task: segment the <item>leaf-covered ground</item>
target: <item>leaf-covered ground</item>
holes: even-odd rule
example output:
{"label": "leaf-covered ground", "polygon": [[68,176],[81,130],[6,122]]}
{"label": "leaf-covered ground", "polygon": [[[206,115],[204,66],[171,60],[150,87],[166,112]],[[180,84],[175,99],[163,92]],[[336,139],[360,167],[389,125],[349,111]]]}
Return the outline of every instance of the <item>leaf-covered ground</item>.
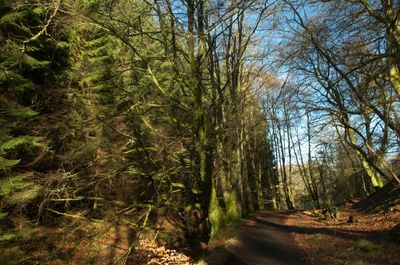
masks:
{"label": "leaf-covered ground", "polygon": [[[337,265],[341,264],[358,265],[391,265],[400,264],[400,245],[398,241],[398,234],[392,230],[400,223],[400,210],[399,206],[394,206],[376,213],[368,213],[360,211],[350,205],[342,210],[340,216],[337,220],[322,220],[320,216],[311,212],[298,212],[290,216],[287,221],[287,225],[291,227],[293,237],[300,248],[305,259],[310,265],[319,264],[324,264]],[[355,222],[348,223],[350,214]]]}
{"label": "leaf-covered ground", "polygon": [[[400,203],[397,201],[383,207],[373,207],[373,212],[360,210],[359,204],[351,204],[339,209],[338,219],[326,220],[320,211],[295,211],[275,212],[267,211],[247,218],[238,226],[229,228],[230,233],[226,234],[223,238],[212,242],[209,246],[211,254],[206,260],[211,264],[243,264],[237,262],[243,260],[247,261],[251,258],[262,260],[268,260],[270,264],[292,264],[293,260],[288,263],[284,258],[276,258],[293,254],[285,250],[285,246],[297,246],[302,255],[288,258],[293,258],[301,264],[318,265],[324,264],[335,265],[391,265],[400,264]],[[353,222],[348,222],[351,214]],[[280,237],[275,235],[280,233]],[[246,264],[256,264],[251,262]]]}

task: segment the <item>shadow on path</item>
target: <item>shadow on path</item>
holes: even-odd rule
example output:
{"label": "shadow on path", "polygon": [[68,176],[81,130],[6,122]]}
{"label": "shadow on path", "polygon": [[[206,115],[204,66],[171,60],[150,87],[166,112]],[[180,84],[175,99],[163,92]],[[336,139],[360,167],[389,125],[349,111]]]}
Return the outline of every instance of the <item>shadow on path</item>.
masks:
{"label": "shadow on path", "polygon": [[311,227],[309,222],[315,222],[312,218],[298,211],[274,212],[267,212],[245,219],[245,225],[241,228],[236,241],[231,244],[227,244],[226,249],[232,254],[228,264],[237,265],[296,265],[305,264],[295,242],[292,237],[291,233],[310,235],[320,234],[332,236],[339,238],[346,239],[355,240],[367,238],[372,239],[379,239],[379,234],[368,231],[355,231],[341,228],[340,224],[334,227]]}
{"label": "shadow on path", "polygon": [[239,233],[238,242],[232,245],[229,245],[227,248],[232,254],[228,264],[239,265],[295,265],[305,264],[296,245],[291,237],[288,226],[284,225],[291,212],[285,212],[277,213],[273,212],[267,212],[269,213],[247,219],[246,224]]}
{"label": "shadow on path", "polygon": [[323,234],[333,236],[340,238],[349,239],[357,239],[364,238],[372,234],[371,232],[367,231],[340,230],[340,226],[333,228],[319,228],[305,227],[293,225],[287,225],[279,223],[269,221],[268,218],[263,218],[257,217],[259,218],[255,218],[255,221],[261,224],[290,232],[301,234],[306,234],[310,235],[315,234]]}

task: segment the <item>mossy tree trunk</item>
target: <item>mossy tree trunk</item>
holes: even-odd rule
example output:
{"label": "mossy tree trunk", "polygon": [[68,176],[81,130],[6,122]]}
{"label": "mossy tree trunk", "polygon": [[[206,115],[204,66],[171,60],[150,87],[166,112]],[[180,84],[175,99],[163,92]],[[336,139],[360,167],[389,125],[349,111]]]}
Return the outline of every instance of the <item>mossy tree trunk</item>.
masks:
{"label": "mossy tree trunk", "polygon": [[[203,202],[202,206],[204,210],[208,215],[211,225],[211,238],[216,235],[223,223],[221,211],[217,198],[213,176],[213,150],[208,137],[207,124],[205,116],[205,111],[203,107],[203,89],[205,89],[203,85],[203,64],[206,54],[206,45],[204,23],[204,7],[205,1],[202,0],[198,1],[197,12],[197,27],[194,26],[196,21],[195,8],[195,0],[187,0],[188,32],[188,52],[191,71],[191,81],[193,97],[193,128],[196,135],[196,141],[198,161],[198,174],[201,181]],[[195,28],[197,28],[198,43],[197,55],[195,52],[195,37],[196,35]]]}

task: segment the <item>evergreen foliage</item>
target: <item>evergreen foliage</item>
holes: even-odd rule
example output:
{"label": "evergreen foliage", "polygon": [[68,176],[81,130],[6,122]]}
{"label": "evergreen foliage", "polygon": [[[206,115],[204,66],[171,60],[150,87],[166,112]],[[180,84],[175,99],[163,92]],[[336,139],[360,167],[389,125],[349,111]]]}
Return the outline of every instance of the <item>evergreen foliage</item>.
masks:
{"label": "evergreen foliage", "polygon": [[[120,230],[127,229],[129,248],[121,257],[109,257],[127,261],[140,237],[145,235],[154,237],[158,243],[175,247],[182,247],[208,241],[222,231],[224,226],[243,216],[268,208],[295,207],[291,178],[292,167],[286,175],[286,164],[278,165],[285,156],[285,141],[293,141],[288,117],[281,117],[289,114],[277,107],[288,108],[286,100],[291,94],[280,94],[267,106],[261,89],[279,86],[253,59],[252,42],[261,23],[268,15],[262,1],[253,1],[250,8],[242,4],[197,0],[185,0],[180,7],[173,1],[101,0],[57,1],[39,0],[0,1],[0,250],[7,250],[6,258],[10,264],[32,264],[58,262],[56,256],[68,260],[81,256],[82,248],[87,250],[87,263],[94,262],[99,252],[94,242],[110,231],[123,234]],[[319,157],[307,164],[311,172],[302,171],[305,185],[318,205],[319,189],[335,183],[342,188],[350,184],[353,178],[329,179],[322,177],[333,175],[328,163],[336,158],[323,149]],[[337,148],[337,163],[348,168],[346,150]],[[347,194],[347,191],[332,190],[321,195],[323,201],[332,201],[333,194]],[[72,237],[66,245],[54,243],[57,236]],[[318,171],[319,177],[311,176]]]}
{"label": "evergreen foliage", "polygon": [[[0,124],[0,178],[1,244],[6,246],[11,243],[17,243],[25,236],[16,228],[19,224],[15,219],[23,209],[35,203],[38,198],[43,196],[43,189],[36,176],[42,174],[43,167],[39,162],[49,155],[49,148],[45,130],[40,127],[41,120],[46,111],[47,94],[49,87],[55,86],[59,77],[68,66],[68,48],[62,45],[62,40],[66,38],[61,34],[52,36],[48,33],[56,30],[54,20],[51,25],[46,24],[54,7],[45,2],[9,1],[2,1],[0,7],[0,44],[1,48],[0,59],[0,111],[1,115]],[[37,213],[32,213],[31,216],[37,217]],[[44,32],[39,33],[42,28],[46,28]]]}
{"label": "evergreen foliage", "polygon": [[[228,89],[219,96],[227,98],[226,111],[240,111],[240,117],[250,116],[257,117],[241,127],[235,124],[236,118],[220,124],[212,114],[217,107],[216,98],[210,97],[219,88],[212,86],[205,63],[198,66],[204,78],[201,104],[192,82],[194,65],[187,61],[186,31],[182,28],[167,29],[163,23],[146,14],[153,12],[149,4],[139,1],[69,1],[64,5],[57,1],[18,2],[5,1],[0,10],[0,41],[3,47],[0,57],[1,112],[0,149],[0,202],[2,241],[18,246],[21,240],[16,217],[25,209],[30,212],[25,216],[44,226],[65,217],[82,220],[100,220],[118,225],[122,222],[129,223],[135,234],[150,229],[157,229],[160,242],[173,245],[179,241],[184,243],[206,241],[222,226],[243,214],[263,208],[267,201],[265,190],[268,163],[249,155],[253,152],[269,152],[265,142],[265,124],[253,95],[244,90],[239,93],[244,100],[230,99]],[[226,188],[221,185],[223,177],[230,182],[230,171],[241,176],[247,192],[231,200],[233,208],[241,204],[252,204],[230,218],[224,218],[222,213],[225,202],[220,200]],[[156,225],[164,218],[174,221],[177,232],[172,234],[165,227]],[[239,160],[229,164],[236,168],[228,168],[220,162],[230,158],[229,152],[241,152]],[[246,139],[235,139],[226,135],[236,130],[249,133]],[[169,46],[174,37],[176,42],[174,59]],[[236,194],[240,189],[237,180],[230,191]],[[20,246],[16,259],[23,257],[26,250]],[[242,171],[239,167],[246,167],[252,170]],[[56,13],[60,9],[67,13]]]}

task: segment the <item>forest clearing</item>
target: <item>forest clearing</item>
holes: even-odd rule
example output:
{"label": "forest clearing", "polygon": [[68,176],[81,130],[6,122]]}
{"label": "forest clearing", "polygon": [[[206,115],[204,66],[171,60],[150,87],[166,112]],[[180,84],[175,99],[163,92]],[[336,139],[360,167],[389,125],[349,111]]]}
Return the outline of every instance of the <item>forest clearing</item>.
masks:
{"label": "forest clearing", "polygon": [[122,264],[239,264],[308,264],[391,265],[400,263],[400,3],[396,0],[42,0],[0,0],[0,264]]}

